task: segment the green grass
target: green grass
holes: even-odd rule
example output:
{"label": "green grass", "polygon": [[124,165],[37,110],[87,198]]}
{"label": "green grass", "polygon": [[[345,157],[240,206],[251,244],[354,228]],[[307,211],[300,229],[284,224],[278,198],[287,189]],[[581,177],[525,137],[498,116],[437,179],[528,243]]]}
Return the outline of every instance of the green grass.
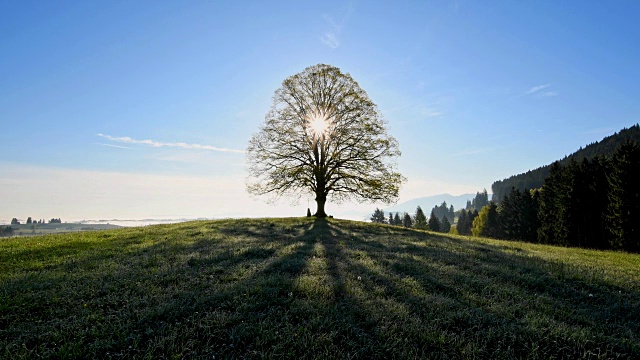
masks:
{"label": "green grass", "polygon": [[575,249],[443,235],[388,226],[346,221],[299,218],[205,221],[81,233],[0,239],[0,358],[215,358],[533,358],[640,358],[640,255]]}

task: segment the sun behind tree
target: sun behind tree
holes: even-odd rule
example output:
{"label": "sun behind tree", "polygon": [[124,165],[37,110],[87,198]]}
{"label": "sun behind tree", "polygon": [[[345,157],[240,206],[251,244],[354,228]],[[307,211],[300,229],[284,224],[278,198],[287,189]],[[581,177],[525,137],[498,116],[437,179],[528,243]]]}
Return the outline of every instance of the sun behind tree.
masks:
{"label": "sun behind tree", "polygon": [[319,64],[307,68],[300,73],[285,79],[281,87],[275,92],[272,105],[259,132],[252,136],[247,149],[247,157],[251,179],[247,182],[247,190],[253,195],[270,195],[274,200],[286,195],[298,198],[305,195],[314,195],[317,205],[316,217],[326,217],[325,204],[329,197],[336,202],[352,199],[360,202],[377,201],[389,204],[397,200],[400,187],[405,178],[396,171],[395,159],[401,155],[397,141],[387,133],[384,122],[375,105],[349,74],[343,74],[337,67]]}

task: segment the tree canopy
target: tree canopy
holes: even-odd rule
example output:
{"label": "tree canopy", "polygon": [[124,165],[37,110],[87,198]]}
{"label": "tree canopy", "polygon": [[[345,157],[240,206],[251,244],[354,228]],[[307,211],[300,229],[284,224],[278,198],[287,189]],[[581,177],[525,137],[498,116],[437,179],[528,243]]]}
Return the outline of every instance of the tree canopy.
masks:
{"label": "tree canopy", "polygon": [[250,178],[246,188],[253,195],[270,195],[273,200],[286,195],[298,198],[304,195],[314,195],[317,205],[316,217],[326,217],[325,204],[328,198],[338,203],[345,200],[368,201],[378,201],[389,204],[397,200],[400,187],[404,179],[396,170],[395,160],[401,155],[396,139],[387,133],[385,123],[374,104],[351,76],[330,65],[318,64],[284,80],[281,87],[275,91],[272,107],[265,117],[265,122],[257,133],[252,136],[247,149],[247,156]]}

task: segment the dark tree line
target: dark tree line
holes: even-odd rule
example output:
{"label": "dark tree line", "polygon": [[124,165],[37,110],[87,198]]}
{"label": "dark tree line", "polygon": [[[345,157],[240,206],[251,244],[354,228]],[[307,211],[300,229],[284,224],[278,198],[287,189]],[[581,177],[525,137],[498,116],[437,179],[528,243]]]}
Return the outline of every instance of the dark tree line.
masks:
{"label": "dark tree line", "polygon": [[445,216],[449,222],[449,223],[453,223],[455,214],[454,213],[454,209],[453,205],[449,206],[447,205],[446,201],[441,204],[442,205],[437,205],[432,209],[432,213],[440,220],[442,220]]}
{"label": "dark tree line", "polygon": [[470,210],[461,210],[456,227],[457,230],[460,235],[472,235],[472,227],[474,219],[478,216],[478,211],[474,209],[473,211],[469,209]]}
{"label": "dark tree line", "polygon": [[[637,124],[627,129],[623,129],[619,132],[605,138],[598,142],[592,143],[559,161],[560,165],[566,166],[572,161],[581,162],[584,158],[591,160],[597,157],[611,157],[618,147],[628,141],[633,141],[640,142],[640,126]],[[511,192],[511,188],[515,188],[521,191],[525,189],[537,189],[541,187],[550,173],[552,165],[548,165],[529,171],[525,173],[512,176],[506,179],[497,181],[492,184],[493,199],[497,204],[501,203],[504,197]]]}
{"label": "dark tree line", "polygon": [[[34,220],[33,221],[31,217],[27,217],[26,224],[46,224],[45,220],[44,219],[38,220]],[[58,223],[62,223],[61,219],[59,218],[53,218],[49,220],[50,225],[51,224]],[[17,218],[13,218],[11,221],[11,225],[19,225],[21,224],[19,220]]]}
{"label": "dark tree line", "polygon": [[466,209],[467,210],[474,210],[479,211],[485,206],[489,204],[488,194],[486,189],[482,189],[484,190],[481,192],[477,192],[475,197],[471,200],[467,200]]}
{"label": "dark tree line", "polygon": [[549,173],[540,190],[520,190],[514,187],[504,197],[500,204],[491,203],[482,209],[473,223],[473,231],[474,235],[559,245],[604,249],[618,249],[635,252],[640,252],[640,179],[640,147],[638,143],[629,141],[621,144],[611,157],[596,156],[591,159],[584,158],[579,162],[572,158],[566,165],[556,162],[549,167]]}
{"label": "dark tree line", "polygon": [[[376,208],[370,219],[372,222],[417,229],[448,233],[452,226],[453,220],[449,221],[449,214],[453,219],[454,210],[453,206],[447,208],[446,202],[439,206],[435,206],[431,212],[430,217],[427,219],[424,212],[420,206],[416,207],[416,212],[413,216],[405,212],[401,215],[397,212],[394,214],[390,212],[387,218],[382,210]],[[440,219],[436,216],[436,210],[444,213]],[[442,211],[444,208],[446,212]]]}

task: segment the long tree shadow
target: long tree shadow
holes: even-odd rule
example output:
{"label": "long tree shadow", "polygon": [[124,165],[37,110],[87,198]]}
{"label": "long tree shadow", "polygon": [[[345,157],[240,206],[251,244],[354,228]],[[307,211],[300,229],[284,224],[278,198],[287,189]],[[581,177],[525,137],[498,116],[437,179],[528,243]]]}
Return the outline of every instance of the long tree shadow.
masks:
{"label": "long tree shadow", "polygon": [[[497,246],[393,227],[320,219],[244,220],[185,223],[169,235],[160,227],[105,235],[113,236],[113,248],[75,253],[37,273],[24,273],[3,281],[0,296],[12,296],[9,307],[0,307],[0,323],[4,336],[45,357],[63,357],[75,348],[76,357],[139,357],[165,358],[169,356],[235,358],[327,358],[598,357],[634,357],[639,353],[640,295],[636,288],[625,288],[562,268],[561,264]],[[97,339],[91,334],[111,334],[110,341]]]}
{"label": "long tree shadow", "polygon": [[[410,318],[415,322],[415,328],[431,335],[424,338],[422,350],[450,352],[469,339],[477,338],[481,342],[475,344],[477,354],[483,355],[483,351],[496,351],[508,344],[508,350],[501,352],[505,356],[529,356],[534,347],[541,354],[553,354],[565,357],[583,356],[591,351],[600,351],[601,347],[609,347],[610,354],[628,354],[640,351],[637,345],[640,315],[638,308],[639,293],[597,280],[568,279],[557,272],[558,264],[533,257],[506,253],[501,247],[441,237],[435,241],[424,233],[414,235],[411,242],[396,238],[387,248],[390,252],[380,253],[378,241],[368,241],[366,231],[355,235],[352,227],[345,229],[337,223],[332,229],[337,238],[349,238],[350,246],[345,248],[347,253],[337,252],[340,261],[348,263],[345,271],[362,274],[362,292],[377,292],[376,298],[394,299],[394,304],[387,306],[387,313],[407,311],[419,316]],[[371,316],[380,313],[372,305],[366,306],[367,300],[356,292],[352,292],[361,299],[361,308],[368,309]],[[410,326],[400,331],[411,338],[420,338],[420,334],[412,333]],[[623,338],[611,347],[611,333]],[[385,318],[378,321],[384,324]]]}

